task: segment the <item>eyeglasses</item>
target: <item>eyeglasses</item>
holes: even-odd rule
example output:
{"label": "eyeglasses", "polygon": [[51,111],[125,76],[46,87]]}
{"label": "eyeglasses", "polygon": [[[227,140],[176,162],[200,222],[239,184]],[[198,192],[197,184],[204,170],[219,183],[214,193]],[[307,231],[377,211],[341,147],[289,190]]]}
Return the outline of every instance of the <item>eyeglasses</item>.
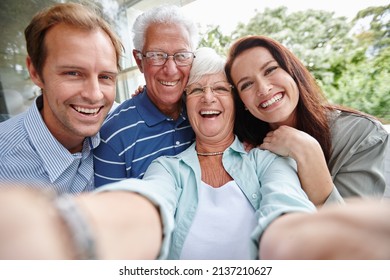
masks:
{"label": "eyeglasses", "polygon": [[206,93],[206,89],[209,88],[214,95],[223,96],[231,94],[233,86],[227,82],[223,81],[219,81],[210,85],[202,86],[201,84],[197,83],[189,85],[185,90],[186,95],[189,96],[200,96]]}
{"label": "eyeglasses", "polygon": [[186,66],[191,65],[195,57],[194,53],[192,52],[178,52],[172,55],[168,55],[167,53],[154,51],[149,51],[144,54],[140,52],[138,52],[138,56],[141,60],[143,56],[144,57],[148,63],[148,64],[156,66],[161,66],[165,64],[169,57],[173,57],[173,59],[177,66]]}

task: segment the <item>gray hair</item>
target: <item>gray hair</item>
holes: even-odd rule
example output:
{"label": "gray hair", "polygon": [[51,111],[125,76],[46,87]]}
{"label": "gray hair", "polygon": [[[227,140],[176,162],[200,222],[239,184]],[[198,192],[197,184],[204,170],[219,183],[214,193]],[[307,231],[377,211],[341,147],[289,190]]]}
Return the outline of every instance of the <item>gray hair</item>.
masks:
{"label": "gray hair", "polygon": [[157,23],[166,23],[170,24],[183,25],[188,32],[190,37],[190,46],[194,51],[197,47],[199,42],[199,36],[197,27],[194,21],[186,17],[183,13],[178,6],[172,5],[162,5],[146,11],[137,17],[134,23],[133,28],[133,39],[134,49],[142,51],[144,46],[147,28],[152,24]]}
{"label": "gray hair", "polygon": [[224,68],[226,60],[223,56],[219,55],[214,49],[207,47],[201,47],[195,51],[195,58],[192,65],[189,77],[188,85],[198,82],[202,77],[206,75],[217,74],[222,72],[225,73]]}

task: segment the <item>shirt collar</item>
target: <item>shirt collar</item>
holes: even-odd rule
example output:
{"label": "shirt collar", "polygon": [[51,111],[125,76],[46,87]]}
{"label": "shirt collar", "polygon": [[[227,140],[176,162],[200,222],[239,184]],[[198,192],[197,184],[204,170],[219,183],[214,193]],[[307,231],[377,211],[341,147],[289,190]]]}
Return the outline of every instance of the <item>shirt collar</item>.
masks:
{"label": "shirt collar", "polygon": [[[143,92],[133,97],[134,103],[138,112],[142,117],[148,126],[154,126],[160,123],[171,119],[164,114],[156,107],[148,96],[145,88]],[[179,124],[185,120],[186,120],[187,116],[184,100],[182,98],[182,109],[179,117],[176,122]]]}
{"label": "shirt collar", "polygon": [[28,110],[24,124],[32,145],[35,148],[38,155],[42,160],[45,169],[49,175],[50,181],[53,182],[62,175],[65,170],[76,160],[80,158],[86,158],[90,154],[92,149],[98,146],[100,142],[100,135],[98,134],[91,137],[87,137],[84,141],[83,148],[81,153],[72,154],[51,134],[43,120],[39,111],[43,108],[43,98],[41,94],[36,99],[32,106]]}

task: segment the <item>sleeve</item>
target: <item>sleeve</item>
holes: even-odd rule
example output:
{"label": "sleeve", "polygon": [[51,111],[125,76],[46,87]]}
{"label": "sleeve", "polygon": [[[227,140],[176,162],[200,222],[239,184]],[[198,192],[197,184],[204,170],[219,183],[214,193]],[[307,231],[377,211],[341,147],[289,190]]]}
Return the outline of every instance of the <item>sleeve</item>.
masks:
{"label": "sleeve", "polygon": [[[269,224],[278,217],[284,214],[295,212],[302,212],[311,213],[316,212],[316,208],[313,203],[309,200],[305,192],[302,190],[296,169],[296,164],[291,158],[282,157],[269,153],[267,156],[268,160],[261,159],[262,163],[256,167],[261,186],[260,188],[261,198],[260,207],[258,211],[259,218],[258,222],[258,226],[255,231],[252,239],[258,244],[260,237]],[[269,162],[265,167],[264,162]],[[273,158],[272,161],[268,159]]]}
{"label": "sleeve", "polygon": [[118,152],[114,150],[111,146],[103,141],[102,140],[98,147],[93,151],[94,157],[94,173],[95,171],[94,181],[95,187],[99,187],[106,184],[126,179],[127,177],[126,167],[126,163],[123,156],[119,156]]}
{"label": "sleeve", "polygon": [[334,204],[345,204],[345,202],[343,198],[337,189],[335,185],[333,185],[333,189],[331,193],[326,200],[323,205],[324,206],[326,206]]}
{"label": "sleeve", "polygon": [[365,197],[369,196],[378,197],[382,197],[384,193],[386,185],[385,178],[385,156],[389,138],[387,133],[383,128],[376,126],[366,124],[366,128],[358,130],[357,129],[344,139],[347,143],[342,147],[334,147],[340,151],[335,161],[336,162],[331,171],[334,184],[340,193],[344,198],[354,196]]}

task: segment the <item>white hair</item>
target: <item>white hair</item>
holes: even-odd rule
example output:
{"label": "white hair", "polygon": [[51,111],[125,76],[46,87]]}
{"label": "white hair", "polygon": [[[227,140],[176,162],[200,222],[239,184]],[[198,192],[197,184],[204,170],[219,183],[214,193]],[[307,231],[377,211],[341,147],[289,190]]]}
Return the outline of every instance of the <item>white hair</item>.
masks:
{"label": "white hair", "polygon": [[207,47],[201,47],[195,51],[195,58],[192,65],[189,77],[188,84],[192,84],[198,82],[202,77],[206,75],[217,74],[222,72],[225,73],[224,70],[226,59],[217,53],[214,49]]}
{"label": "white hair", "polygon": [[185,27],[189,34],[190,38],[190,46],[194,51],[197,47],[199,42],[199,36],[197,27],[194,21],[186,17],[183,13],[178,6],[172,5],[161,5],[146,11],[137,17],[134,23],[133,28],[133,43],[136,50],[142,51],[145,43],[146,32],[148,28],[151,24],[158,23],[165,23],[170,24],[181,25]]}

